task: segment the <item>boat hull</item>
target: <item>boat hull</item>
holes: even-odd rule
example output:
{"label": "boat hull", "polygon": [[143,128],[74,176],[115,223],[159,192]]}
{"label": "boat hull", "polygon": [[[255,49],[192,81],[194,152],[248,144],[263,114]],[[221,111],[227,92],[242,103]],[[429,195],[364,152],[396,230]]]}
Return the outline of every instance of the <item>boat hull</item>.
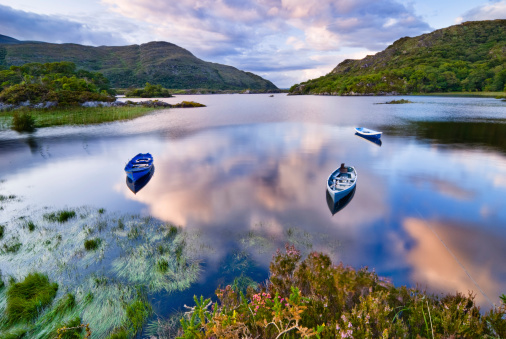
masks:
{"label": "boat hull", "polygon": [[153,156],[149,153],[139,153],[133,158],[128,162],[124,169],[125,172],[130,180],[135,181],[149,174],[153,166]]}
{"label": "boat hull", "polygon": [[357,133],[362,136],[373,139],[380,139],[382,134],[382,132],[380,132],[359,127],[360,128],[355,128],[356,132]]}
{"label": "boat hull", "polygon": [[136,180],[132,180],[131,178],[127,176],[126,181],[127,187],[135,194],[148,184],[147,183],[151,180],[155,170],[155,166],[153,165],[149,171],[144,176],[140,177]]}

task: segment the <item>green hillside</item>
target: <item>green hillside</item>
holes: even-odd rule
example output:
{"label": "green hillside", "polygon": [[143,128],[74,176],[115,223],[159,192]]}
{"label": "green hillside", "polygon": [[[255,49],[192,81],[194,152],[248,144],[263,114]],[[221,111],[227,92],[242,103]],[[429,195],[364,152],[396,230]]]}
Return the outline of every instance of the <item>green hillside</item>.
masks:
{"label": "green hillside", "polygon": [[405,37],[396,41],[383,51],[360,60],[345,60],[325,76],[292,86],[289,94],[318,94],[347,95],[450,92],[467,91],[506,91],[506,20],[485,21],[468,22],[439,30],[413,38]]}
{"label": "green hillside", "polygon": [[73,44],[58,44],[35,42],[25,42],[4,36],[0,36],[0,69],[6,69],[11,66],[18,66],[28,63],[42,63],[66,61],[75,63],[78,68],[94,72],[100,72],[110,80],[111,86],[118,88],[137,87],[143,87],[147,82],[172,89],[190,89],[194,88],[211,89],[231,89],[278,90],[274,84],[252,73],[242,71],[230,66],[202,61],[188,51],[176,45],[165,42],[151,42],[139,45],[121,46],[102,46],[96,47]]}

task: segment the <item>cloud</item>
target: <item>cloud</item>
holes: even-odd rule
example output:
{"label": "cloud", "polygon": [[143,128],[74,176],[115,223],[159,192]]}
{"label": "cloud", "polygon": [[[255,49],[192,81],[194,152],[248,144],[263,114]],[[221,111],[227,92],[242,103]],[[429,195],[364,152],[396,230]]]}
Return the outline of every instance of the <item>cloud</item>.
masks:
{"label": "cloud", "polygon": [[314,54],[331,53],[335,56],[335,61],[325,64],[327,74],[339,61],[338,54],[350,48],[360,48],[375,52],[383,49],[395,40],[406,35],[414,36],[431,30],[430,26],[414,13],[414,9],[406,6],[394,0],[377,1],[371,0],[261,0],[254,1],[220,0],[183,0],[176,2],[137,0],[101,0],[109,9],[123,16],[151,25],[154,35],[159,38],[172,42],[190,50],[198,57],[217,62],[225,62],[242,70],[251,71],[264,69],[271,74],[276,70],[278,80],[282,78],[281,74],[285,74],[283,83],[275,82],[279,86],[288,86],[293,84],[294,76],[286,76],[287,72],[300,71],[323,66],[312,58]]}
{"label": "cloud", "polygon": [[462,16],[462,21],[474,21],[483,20],[506,19],[506,0],[497,1],[471,9]]}
{"label": "cloud", "polygon": [[[125,44],[126,40],[122,38],[119,34],[108,32],[107,28],[97,29],[97,27],[75,21],[68,20],[55,15],[42,15],[34,13],[17,10],[7,6],[0,5],[0,33],[21,40],[30,40],[59,43],[76,43],[88,45],[112,45]],[[86,18],[83,18],[82,22],[87,22]]]}

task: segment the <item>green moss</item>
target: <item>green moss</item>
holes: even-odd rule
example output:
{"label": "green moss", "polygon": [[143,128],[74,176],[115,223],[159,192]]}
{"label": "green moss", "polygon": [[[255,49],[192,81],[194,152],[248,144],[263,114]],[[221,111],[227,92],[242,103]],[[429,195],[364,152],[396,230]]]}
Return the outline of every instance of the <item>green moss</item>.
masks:
{"label": "green moss", "polygon": [[58,289],[58,284],[50,282],[47,276],[39,273],[31,273],[21,282],[15,283],[10,286],[7,291],[7,305],[6,309],[7,321],[9,324],[13,324],[17,322],[28,322],[35,318],[42,310],[44,308],[51,303],[55,296]]}
{"label": "green moss", "polygon": [[60,210],[60,211],[44,214],[44,219],[45,219],[51,222],[56,222],[63,223],[71,219],[76,217],[76,212],[71,210]]}
{"label": "green moss", "polygon": [[88,239],[84,241],[84,248],[88,251],[95,250],[99,247],[101,243],[101,239],[99,238],[96,238],[92,239]]}

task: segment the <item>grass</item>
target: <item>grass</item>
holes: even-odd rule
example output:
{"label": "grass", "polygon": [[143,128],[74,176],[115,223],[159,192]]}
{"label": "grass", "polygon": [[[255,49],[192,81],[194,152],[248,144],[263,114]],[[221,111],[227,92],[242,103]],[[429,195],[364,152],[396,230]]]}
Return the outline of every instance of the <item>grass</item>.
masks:
{"label": "grass", "polygon": [[35,129],[35,121],[32,115],[28,112],[20,112],[16,111],[13,116],[12,123],[12,129],[19,132],[33,132]]}
{"label": "grass", "polygon": [[17,253],[21,247],[22,245],[19,241],[15,240],[14,240],[9,243],[4,243],[3,247],[5,253]]}
{"label": "grass", "polygon": [[26,225],[31,233],[32,232],[35,230],[36,226],[33,221],[29,220],[31,221],[28,221]]}
{"label": "grass", "polygon": [[72,210],[60,210],[60,211],[44,214],[44,219],[51,222],[57,222],[62,223],[67,222],[67,221],[76,217],[76,212]]}
{"label": "grass", "polygon": [[75,107],[47,109],[22,109],[14,111],[8,111],[0,112],[0,126],[4,127],[12,125],[16,114],[20,116],[29,115],[34,119],[34,128],[69,125],[78,125],[97,124],[122,120],[130,120],[144,115],[151,112],[156,108],[151,108],[139,106],[129,106],[127,107]]}
{"label": "grass", "polygon": [[58,289],[58,284],[50,282],[47,276],[36,272],[34,273],[28,274],[22,282],[15,283],[10,286],[7,291],[7,306],[6,308],[7,322],[11,324],[17,322],[28,322],[35,318],[40,312],[44,308],[51,303],[55,296]]}
{"label": "grass", "polygon": [[454,97],[476,97],[499,98],[506,98],[506,92],[446,92],[442,93],[414,93],[409,95],[426,96],[433,96]]}
{"label": "grass", "polygon": [[88,239],[84,241],[84,248],[88,251],[96,250],[100,245],[101,243],[101,239],[99,238],[96,238],[92,239]]}
{"label": "grass", "polygon": [[15,195],[11,195],[7,196],[3,195],[0,195],[0,201],[3,201],[15,199],[16,197]]}
{"label": "grass", "polygon": [[4,225],[0,225],[0,240],[4,237],[5,231],[5,227]]}

